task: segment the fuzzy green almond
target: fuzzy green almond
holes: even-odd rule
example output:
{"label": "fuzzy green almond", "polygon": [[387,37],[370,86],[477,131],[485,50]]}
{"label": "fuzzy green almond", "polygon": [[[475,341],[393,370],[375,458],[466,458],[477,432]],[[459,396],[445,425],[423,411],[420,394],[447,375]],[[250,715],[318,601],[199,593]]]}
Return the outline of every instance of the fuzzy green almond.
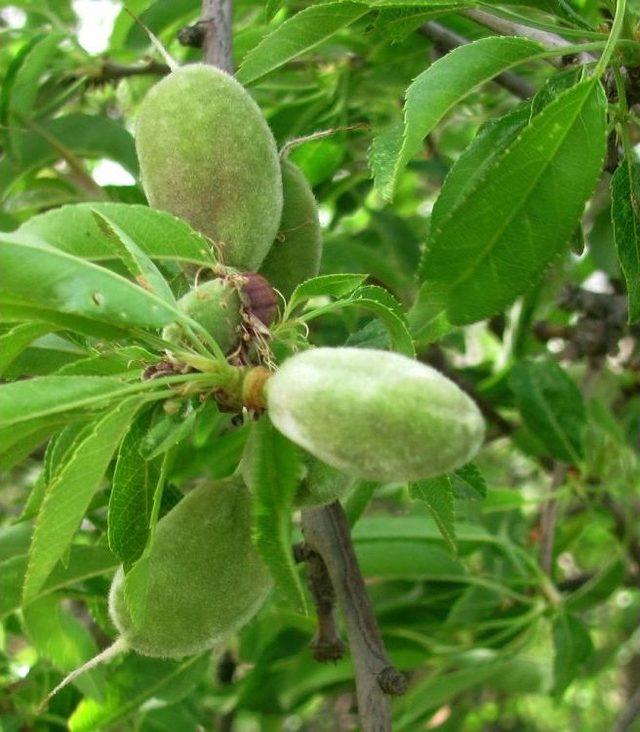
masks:
{"label": "fuzzy green almond", "polygon": [[287,360],[265,385],[267,408],[270,419],[279,431],[323,462],[354,477],[375,481],[402,482],[423,479],[451,471],[470,461],[482,445],[485,428],[483,418],[474,402],[455,384],[433,368],[399,354],[386,351],[352,348],[317,348],[300,353]]}
{"label": "fuzzy green almond", "polygon": [[229,637],[249,621],[261,607],[272,586],[271,577],[253,544],[251,536],[251,495],[241,480],[204,484],[193,490],[159,522],[148,563],[148,593],[141,618],[135,625],[125,599],[125,576],[121,568],[115,575],[109,596],[109,612],[125,646],[145,655],[156,657],[179,658],[205,651]]}
{"label": "fuzzy green almond", "polygon": [[136,143],[143,185],[151,206],[165,210],[183,219],[214,242],[218,254],[225,265],[249,271],[257,271],[277,234],[282,212],[282,185],[279,156],[274,138],[259,108],[245,89],[229,75],[213,66],[193,64],[179,68],[153,87],[141,103],[136,126]]}
{"label": "fuzzy green almond", "polygon": [[260,271],[275,288],[288,300],[297,285],[319,274],[322,249],[322,241],[317,202],[306,178],[300,168],[290,161],[283,161],[282,166],[283,200],[282,218],[277,236],[262,265]]}

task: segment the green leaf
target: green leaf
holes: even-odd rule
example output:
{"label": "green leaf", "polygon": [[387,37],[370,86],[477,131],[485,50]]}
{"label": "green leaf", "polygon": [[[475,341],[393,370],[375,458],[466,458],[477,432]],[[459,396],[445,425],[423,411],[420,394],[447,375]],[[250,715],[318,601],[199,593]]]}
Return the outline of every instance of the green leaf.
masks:
{"label": "green leaf", "polygon": [[554,665],[554,681],[553,692],[555,696],[561,697],[565,690],[581,671],[581,667],[593,652],[593,646],[588,630],[582,621],[574,615],[562,611],[553,621],[553,641],[555,650]]}
{"label": "green leaf", "polygon": [[293,559],[291,519],[294,498],[300,478],[300,460],[297,448],[274,428],[265,416],[254,425],[250,439],[249,484],[254,492],[255,504],[255,537],[256,545],[263,559],[271,571],[278,587],[285,597],[297,608],[306,612],[306,601],[304,591]]}
{"label": "green leaf", "polygon": [[454,471],[452,475],[454,491],[458,497],[484,499],[487,494],[487,485],[485,480],[475,463],[471,462]]}
{"label": "green leaf", "polygon": [[13,305],[36,306],[122,326],[138,326],[159,328],[176,319],[177,311],[157,296],[130,282],[116,273],[41,243],[20,241],[5,234],[0,242],[0,265],[3,275],[0,285],[0,303],[6,302],[9,306]]}
{"label": "green leaf", "polygon": [[36,450],[39,446],[43,444],[55,429],[55,425],[47,425],[31,432],[27,436],[11,445],[3,448],[0,453],[0,473],[6,471],[19,464]]}
{"label": "green leaf", "polygon": [[108,509],[108,535],[109,545],[114,554],[122,561],[126,568],[130,567],[143,553],[149,537],[153,500],[160,474],[159,463],[144,459],[140,454],[140,444],[148,429],[152,414],[148,410],[136,419],[120,445],[112,480],[112,485]]}
{"label": "green leaf", "polygon": [[148,291],[154,293],[164,301],[175,307],[176,301],[170,287],[156,266],[131,237],[112,220],[96,209],[92,209],[92,214],[105,238],[116,254],[123,262],[129,272],[134,278],[138,284]]}
{"label": "green leaf", "polygon": [[80,409],[98,409],[105,406],[105,402],[132,392],[132,385],[114,378],[89,376],[44,376],[0,386],[0,427],[11,426],[40,418]]}
{"label": "green leaf", "polygon": [[583,434],[586,424],[586,411],[581,392],[565,371],[554,361],[550,359],[537,361],[530,359],[523,359],[514,366],[511,372],[509,382],[516,399],[516,403],[526,425],[554,457],[570,464],[576,464],[584,457]]}
{"label": "green leaf", "polygon": [[371,312],[382,321],[389,333],[394,350],[413,358],[415,357],[415,348],[408,327],[403,309],[399,302],[385,289],[377,286],[370,285],[358,289],[345,304],[360,307]]}
{"label": "green leaf", "polygon": [[446,544],[453,554],[457,552],[455,530],[454,493],[451,478],[447,474],[433,478],[423,480],[410,484],[410,494],[413,499],[422,501],[427,504]]}
{"label": "green leaf", "polygon": [[[96,655],[98,649],[92,636],[85,626],[61,605],[59,596],[49,594],[23,607],[23,615],[27,633],[38,654],[52,662],[56,668],[66,674],[72,671]],[[80,676],[74,683],[86,696],[102,698],[105,682],[104,670],[98,667]]]}
{"label": "green leaf", "polygon": [[162,413],[159,419],[149,430],[140,444],[140,454],[146,460],[150,460],[166,452],[193,433],[197,414],[190,403],[186,401],[178,413],[174,414]]}
{"label": "green leaf", "polygon": [[296,287],[291,296],[288,306],[288,311],[292,310],[301,303],[311,298],[324,296],[335,297],[343,297],[348,295],[357,289],[367,278],[367,274],[332,274],[317,277],[307,280]]}
{"label": "green leaf", "polygon": [[68,330],[94,338],[103,338],[107,340],[115,340],[127,336],[127,331],[119,327],[83,317],[59,312],[53,309],[23,304],[0,302],[0,319],[5,322],[40,322],[47,323],[53,326],[52,330]]}
{"label": "green leaf", "polygon": [[458,47],[435,62],[414,80],[407,90],[404,112],[404,122],[396,125],[374,139],[371,156],[371,164],[377,189],[388,199],[392,198],[399,174],[420,148],[424,139],[445,115],[476,87],[515,65],[539,56],[543,48],[539,43],[522,38],[506,37],[489,37]]}
{"label": "green leaf", "polygon": [[530,103],[523,103],[503,117],[489,122],[483,126],[472,142],[464,151],[449,170],[433,208],[431,216],[431,226],[435,228],[466,196],[468,191],[472,190],[490,167],[503,155],[513,141],[529,121],[531,112]]}
{"label": "green leaf", "polygon": [[44,72],[48,70],[51,58],[55,53],[62,35],[57,33],[50,33],[35,36],[15,55],[8,67],[3,82],[0,98],[0,123],[12,132],[14,127],[19,127],[23,124],[23,120],[31,115],[38,94],[40,79]]}
{"label": "green leaf", "polygon": [[424,282],[417,303],[436,288],[446,306],[447,317],[454,324],[471,323],[499,312],[538,280],[550,262],[568,246],[585,204],[599,176],[605,151],[605,122],[606,100],[599,81],[589,78],[561,95],[532,120],[504,154],[495,161],[466,193],[465,197],[432,229],[420,272]]}
{"label": "green leaf", "polygon": [[4,375],[8,367],[22,352],[31,343],[42,335],[53,330],[49,324],[34,322],[36,323],[26,323],[20,324],[14,327],[0,337],[0,375]]}
{"label": "green leaf", "polygon": [[71,732],[93,732],[99,729],[114,729],[114,724],[134,713],[147,701],[155,707],[159,704],[172,704],[187,696],[204,676],[209,668],[210,653],[176,661],[147,658],[136,654],[128,654],[116,668],[110,670],[106,697],[103,702],[89,699],[83,699],[70,717],[68,723]]}
{"label": "green leaf", "polygon": [[125,232],[151,259],[169,263],[182,261],[211,267],[216,264],[213,250],[205,238],[193,230],[183,221],[166,212],[152,209],[146,206],[118,203],[80,203],[61,207],[33,217],[24,223],[15,234],[21,237],[35,237],[63,251],[78,257],[95,261],[110,260],[114,258],[114,252],[92,212],[96,211]]}
{"label": "green leaf", "polygon": [[625,159],[618,167],[611,179],[611,206],[615,244],[619,261],[626,281],[629,305],[628,323],[635,323],[640,317],[640,217],[639,213],[640,201],[640,166]]}
{"label": "green leaf", "polygon": [[[98,115],[71,114],[39,123],[42,133],[29,130],[15,130],[13,137],[14,156],[0,160],[0,191],[6,189],[14,182],[29,171],[49,165],[61,157],[61,150],[67,150],[82,157],[97,158],[107,158],[118,162],[134,176],[138,173],[137,160],[133,138],[123,126],[106,116]],[[55,145],[50,144],[55,139]]]}
{"label": "green leaf", "polygon": [[313,5],[297,13],[272,32],[247,54],[237,72],[237,78],[242,84],[247,85],[312,49],[369,12],[369,8],[359,3],[341,1]]}
{"label": "green leaf", "polygon": [[29,554],[29,561],[24,587],[24,599],[32,599],[42,586],[58,561],[67,549],[104,475],[113,455],[142,402],[139,396],[126,399],[95,422],[82,441],[76,444],[72,454],[65,460],[65,464],[58,470],[47,487],[42,505],[37,518]]}
{"label": "green leaf", "polygon": [[[77,545],[70,548],[69,557],[66,566],[59,564],[53,571],[42,587],[32,599],[33,601],[48,594],[93,577],[111,573],[118,567],[119,562],[106,547]],[[29,556],[25,553],[13,557],[0,563],[0,620],[19,608],[21,603],[23,585]]]}

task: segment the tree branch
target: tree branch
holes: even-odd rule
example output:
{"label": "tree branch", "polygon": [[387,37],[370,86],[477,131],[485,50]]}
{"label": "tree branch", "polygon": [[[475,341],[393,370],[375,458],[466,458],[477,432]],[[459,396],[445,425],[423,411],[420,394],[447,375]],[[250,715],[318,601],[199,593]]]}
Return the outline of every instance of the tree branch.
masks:
{"label": "tree branch", "polygon": [[[446,52],[458,47],[470,43],[469,39],[456,33],[437,22],[430,21],[424,24],[420,29],[421,34],[433,41],[437,49],[441,51]],[[512,72],[505,72],[493,78],[493,81],[521,99],[528,99],[532,97],[536,89],[520,76]]]}
{"label": "tree branch", "polygon": [[628,702],[626,706],[616,721],[614,728],[614,732],[626,732],[631,726],[640,714],[640,688],[638,688]]}
{"label": "tree branch", "polygon": [[203,32],[202,46],[203,50],[204,62],[216,66],[229,73],[233,73],[232,56],[232,0],[202,0],[201,18],[199,26]]}
{"label": "tree branch", "polygon": [[[479,24],[501,35],[520,36],[536,41],[547,47],[561,49],[572,44],[560,35],[501,18],[483,10],[472,8],[461,13]],[[595,59],[589,54],[583,52],[577,59],[582,63],[589,63]],[[546,60],[556,66],[563,66],[563,60],[550,58]]]}
{"label": "tree branch", "polygon": [[165,64],[152,59],[143,64],[133,65],[126,65],[115,62],[108,59],[104,59],[101,64],[100,68],[91,77],[91,81],[96,84],[105,83],[125,78],[142,75],[166,75],[170,73],[170,68]]}
{"label": "tree branch", "polygon": [[389,695],[405,693],[407,680],[391,663],[386,653],[374,613],[369,600],[350,536],[349,526],[341,504],[337,501],[327,506],[305,509],[302,513],[302,529],[307,544],[322,557],[334,588],[344,617],[355,669],[359,715],[363,732],[391,732],[391,708]]}
{"label": "tree branch", "polygon": [[319,662],[336,661],[342,658],[345,650],[345,646],[339,634],[336,618],[335,602],[336,598],[334,588],[325,563],[320,555],[302,542],[294,547],[294,555],[297,561],[307,563],[308,567],[307,581],[315,605],[317,620],[317,628],[316,633],[310,644],[315,660]]}

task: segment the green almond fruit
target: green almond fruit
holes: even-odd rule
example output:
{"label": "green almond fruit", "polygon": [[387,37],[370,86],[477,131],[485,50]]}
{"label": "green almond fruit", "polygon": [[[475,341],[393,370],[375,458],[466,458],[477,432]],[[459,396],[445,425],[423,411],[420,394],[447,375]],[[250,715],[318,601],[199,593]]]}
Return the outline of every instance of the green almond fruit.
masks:
{"label": "green almond fruit", "polygon": [[305,176],[298,166],[289,161],[282,162],[283,204],[282,218],[278,234],[262,265],[260,271],[269,281],[287,300],[297,285],[319,273],[322,250],[322,239],[317,204],[312,190]]}
{"label": "green almond fruit", "polygon": [[225,640],[241,628],[258,612],[272,586],[270,574],[254,547],[251,536],[251,495],[240,480],[204,484],[187,494],[173,510],[159,521],[148,561],[148,592],[141,617],[135,625],[129,610],[125,596],[125,576],[122,569],[118,570],[112,584],[109,600],[110,615],[121,636],[120,644],[147,656],[177,658],[202,652]]}
{"label": "green almond fruit", "polygon": [[[230,278],[218,278],[200,284],[177,301],[179,309],[203,326],[217,342],[221,349],[226,353],[233,349],[240,339],[240,331],[243,320],[242,313],[242,300],[238,288]],[[166,326],[161,336],[166,340],[177,345],[185,341],[185,336],[182,326],[177,322]]]}
{"label": "green almond fruit", "polygon": [[151,205],[180,217],[212,240],[224,264],[248,271],[257,271],[277,234],[282,212],[282,183],[278,153],[273,136],[259,108],[245,89],[228,74],[210,65],[192,64],[174,71],[151,89],[141,104],[136,125],[136,144],[144,189]]}
{"label": "green almond fruit", "polygon": [[265,386],[268,414],[275,427],[287,437],[330,466],[361,479],[389,482],[402,482],[427,478],[454,470],[471,460],[478,450],[484,438],[484,421],[476,405],[457,385],[429,366],[392,352],[353,348],[317,348],[300,353],[287,360]]}

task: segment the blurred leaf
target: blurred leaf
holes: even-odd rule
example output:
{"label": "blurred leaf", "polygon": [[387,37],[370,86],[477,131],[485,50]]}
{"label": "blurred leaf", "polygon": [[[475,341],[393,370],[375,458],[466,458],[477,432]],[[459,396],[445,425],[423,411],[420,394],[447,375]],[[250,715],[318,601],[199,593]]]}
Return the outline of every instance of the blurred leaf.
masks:
{"label": "blurred leaf", "polygon": [[[93,546],[73,545],[70,549],[66,566],[60,564],[54,569],[38,592],[33,596],[32,601],[49,594],[90,578],[111,573],[117,568],[119,562],[107,548],[102,546]],[[17,610],[22,603],[22,589],[27,568],[28,556],[26,553],[14,556],[0,563],[0,619]]]}
{"label": "blurred leaf", "polygon": [[[53,663],[55,667],[66,674],[80,666],[94,656],[98,651],[95,641],[85,626],[67,610],[62,607],[60,597],[50,594],[26,605],[23,609],[23,615],[28,636],[39,654]],[[105,674],[103,669],[99,667],[84,673],[73,682],[86,696],[102,698],[105,688]]]}
{"label": "blurred leaf", "polygon": [[640,166],[625,159],[618,167],[611,179],[611,189],[612,203],[611,207],[615,242],[619,261],[626,280],[629,305],[628,323],[635,323],[640,317],[640,217],[638,211],[640,204]]}
{"label": "blurred leaf", "polygon": [[513,368],[510,377],[510,385],[514,393],[517,405],[526,425],[545,446],[549,453],[558,459],[571,464],[577,464],[584,457],[583,436],[586,420],[586,411],[580,390],[562,368],[552,359],[535,361],[530,359],[520,360]]}
{"label": "blurred leaf", "polygon": [[87,699],[82,700],[69,719],[69,729],[73,732],[93,732],[97,729],[112,728],[115,723],[127,718],[146,702],[151,702],[155,705],[175,703],[189,694],[206,673],[209,666],[209,654],[192,657],[179,661],[173,661],[148,658],[134,654],[127,654],[110,673],[110,681],[104,702]]}
{"label": "blurred leaf", "polygon": [[62,152],[67,150],[80,157],[95,158],[107,158],[119,163],[134,176],[138,173],[137,161],[133,139],[129,132],[121,125],[105,116],[93,116],[81,114],[70,114],[41,122],[39,132],[23,129],[15,130],[13,135],[14,153],[11,158],[7,157],[0,160],[0,191],[3,191],[24,174],[32,170],[44,167],[63,157]]}
{"label": "blurred leaf", "polygon": [[555,696],[560,697],[572,681],[580,674],[582,664],[589,658],[593,651],[593,646],[588,630],[582,621],[575,616],[566,612],[562,612],[553,620],[553,641],[555,650],[554,667],[554,683],[553,692]]}

